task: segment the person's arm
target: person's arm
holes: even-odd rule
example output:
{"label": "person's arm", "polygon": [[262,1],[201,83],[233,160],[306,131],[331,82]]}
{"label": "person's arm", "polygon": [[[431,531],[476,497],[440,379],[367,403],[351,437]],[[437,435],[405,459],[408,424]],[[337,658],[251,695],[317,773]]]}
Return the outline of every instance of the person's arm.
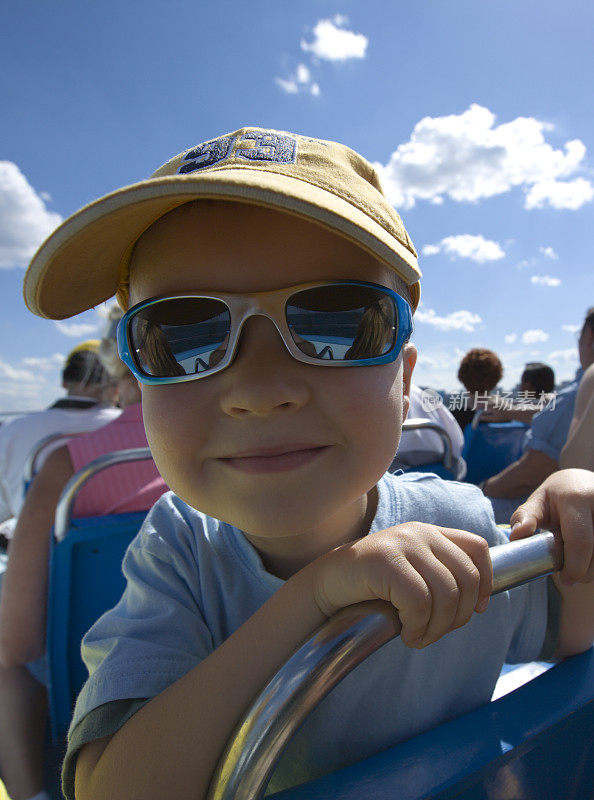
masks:
{"label": "person's arm", "polygon": [[558,645],[554,658],[564,658],[584,651],[593,645],[594,636],[594,474],[586,470],[574,469],[559,471],[549,477],[514,513],[511,518],[512,530],[510,538],[514,540],[529,537],[539,527],[547,528],[562,535],[564,546],[564,568],[552,578],[561,596],[561,614]]}
{"label": "person's arm", "polygon": [[561,451],[559,459],[559,467],[563,469],[573,467],[594,470],[594,364],[587,369],[582,378],[577,394],[575,408],[567,440]]}
{"label": "person's arm", "polygon": [[500,409],[496,407],[489,407],[481,416],[481,422],[501,422],[518,421],[529,424],[536,413],[541,410],[537,407],[532,408],[523,406],[518,406],[507,409]]}
{"label": "person's arm", "polygon": [[550,475],[558,469],[557,462],[540,450],[527,449],[518,460],[484,482],[481,488],[486,496],[495,498],[518,497],[527,495],[537,487]]}
{"label": "person's arm", "polygon": [[486,608],[492,585],[492,573],[486,540],[468,533],[412,522],[364,537],[327,553],[296,573],[248,620],[208,657],[137,711],[114,735],[84,745],[77,759],[75,783],[77,800],[96,798],[159,800],[164,797],[203,798],[226,741],[249,703],[275,671],[307,636],[340,607],[375,597],[390,601],[397,608],[403,624],[402,639],[409,646],[424,647]]}
{"label": "person's arm", "polygon": [[48,585],[49,533],[54,521],[57,500],[65,484],[74,472],[67,447],[62,447],[49,455],[28,491],[9,548],[9,558],[0,596],[0,663],[6,666],[24,665],[44,654]]}

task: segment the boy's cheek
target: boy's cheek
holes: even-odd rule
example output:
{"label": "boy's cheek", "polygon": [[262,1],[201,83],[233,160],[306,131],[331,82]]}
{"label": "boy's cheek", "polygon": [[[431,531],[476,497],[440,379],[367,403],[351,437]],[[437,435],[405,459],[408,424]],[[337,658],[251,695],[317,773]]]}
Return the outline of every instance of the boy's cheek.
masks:
{"label": "boy's cheek", "polygon": [[177,449],[182,441],[190,435],[194,438],[199,426],[209,425],[204,413],[199,410],[191,399],[187,390],[193,384],[184,384],[177,386],[143,386],[142,393],[142,401],[143,419],[149,445],[157,461],[160,453],[166,453],[172,448]]}

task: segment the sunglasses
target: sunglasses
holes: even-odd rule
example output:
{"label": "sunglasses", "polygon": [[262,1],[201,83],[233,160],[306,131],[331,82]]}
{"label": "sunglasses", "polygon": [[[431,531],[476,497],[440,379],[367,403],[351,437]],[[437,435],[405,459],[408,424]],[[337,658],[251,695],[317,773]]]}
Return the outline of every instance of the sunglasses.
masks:
{"label": "sunglasses", "polygon": [[215,374],[230,365],[235,355],[243,325],[250,316],[259,315],[269,318],[277,329],[289,353],[298,361],[317,366],[367,366],[385,364],[395,360],[412,331],[412,313],[409,304],[391,289],[372,283],[345,280],[310,283],[272,291],[244,294],[211,293],[172,295],[145,300],[131,308],[120,320],[117,331],[118,350],[121,358],[139,381],[145,384],[167,384],[194,380]]}

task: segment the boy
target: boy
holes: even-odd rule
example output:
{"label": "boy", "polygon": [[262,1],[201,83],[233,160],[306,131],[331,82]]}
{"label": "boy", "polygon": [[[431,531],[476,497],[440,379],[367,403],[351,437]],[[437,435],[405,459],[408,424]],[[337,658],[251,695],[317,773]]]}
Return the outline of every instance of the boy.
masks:
{"label": "boy", "polygon": [[[487,547],[503,539],[479,490],[426,475],[383,476],[397,448],[417,351],[409,342],[411,311],[420,299],[415,252],[399,218],[383,196],[375,172],[365,160],[344,146],[250,127],[205,143],[170,160],[153,178],[100,200],[66,222],[37,253],[25,281],[25,297],[32,311],[51,318],[75,314],[115,293],[127,311],[120,329],[120,353],[143,384],[143,411],[148,440],[163,478],[174,491],[156,504],[124,560],[128,586],[118,606],[91,629],[84,645],[91,676],[79,699],[72,726],[64,782],[68,798],[203,797],[224,744],[249,701],[296,646],[330,615],[345,605],[378,597],[394,603],[403,623],[402,635],[354,671],[313,714],[289,748],[271,781],[275,790],[330,771],[488,701],[503,662],[574,653],[591,645],[592,600],[592,587],[558,585],[560,597],[542,580],[489,600],[492,576]],[[545,489],[517,519],[517,535],[530,535],[553,511],[579,508],[583,524],[566,526],[566,579],[591,579],[593,486],[586,473],[577,472],[570,499],[564,479]],[[561,601],[559,631],[553,621]],[[573,542],[581,535],[585,551]]]}

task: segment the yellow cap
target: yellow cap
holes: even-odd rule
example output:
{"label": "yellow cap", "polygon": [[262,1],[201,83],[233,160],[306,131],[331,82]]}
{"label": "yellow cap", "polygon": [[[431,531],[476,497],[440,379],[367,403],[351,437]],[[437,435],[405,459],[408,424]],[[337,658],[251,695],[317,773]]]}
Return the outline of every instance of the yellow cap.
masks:
{"label": "yellow cap", "polygon": [[126,308],[129,259],[135,242],[151,224],[175,207],[201,198],[233,200],[285,211],[313,221],[355,242],[396,272],[409,287],[414,310],[420,299],[420,274],[415,250],[399,216],[385,196],[376,170],[363,157],[344,145],[289,133],[248,127],[216,138],[176,155],[147,179],[104,196],[74,214],[52,233],[33,258],[25,277],[24,296],[28,308],[39,316],[60,319],[72,316],[103,302],[117,293],[120,304]]}

